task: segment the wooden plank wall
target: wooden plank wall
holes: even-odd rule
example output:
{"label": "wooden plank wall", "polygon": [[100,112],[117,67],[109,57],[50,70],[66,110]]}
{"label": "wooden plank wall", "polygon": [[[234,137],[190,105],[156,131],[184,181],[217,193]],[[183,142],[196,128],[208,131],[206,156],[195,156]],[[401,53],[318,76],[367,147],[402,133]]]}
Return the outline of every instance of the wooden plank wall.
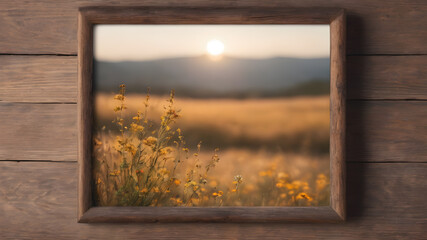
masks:
{"label": "wooden plank wall", "polygon": [[[64,0],[16,1],[0,0],[0,226],[0,239],[123,239],[128,238],[241,239],[421,239],[426,238],[427,220],[427,56],[427,2],[423,0],[360,0],[356,1],[336,0],[268,0],[264,1],[246,0],[165,0],[161,1],[151,0],[136,1]],[[347,27],[348,31],[348,97],[347,101],[348,117],[347,177],[348,221],[342,224],[136,224],[127,225],[107,224],[80,224],[76,223],[77,207],[76,111],[77,49],[77,8],[83,6],[227,6],[336,7],[346,8],[348,15]]]}

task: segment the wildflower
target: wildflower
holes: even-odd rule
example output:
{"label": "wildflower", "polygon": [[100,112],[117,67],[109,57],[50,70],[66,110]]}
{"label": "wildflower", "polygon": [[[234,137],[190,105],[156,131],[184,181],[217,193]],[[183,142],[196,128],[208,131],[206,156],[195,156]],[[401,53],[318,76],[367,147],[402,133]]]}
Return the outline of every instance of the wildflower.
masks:
{"label": "wildflower", "polygon": [[148,191],[148,189],[146,188],[144,188],[140,190],[140,193],[147,193]]}
{"label": "wildflower", "polygon": [[177,186],[181,184],[181,181],[179,179],[175,179],[174,182],[175,185]]}
{"label": "wildflower", "polygon": [[127,143],[126,145],[125,143],[124,149],[128,152],[132,153],[132,155],[135,155],[136,153],[136,147],[133,145],[129,143]]}
{"label": "wildflower", "polygon": [[155,146],[156,143],[157,145],[157,138],[150,136],[143,140],[143,144],[147,145],[148,146]]}
{"label": "wildflower", "polygon": [[278,188],[282,188],[286,185],[280,182],[278,182],[277,184],[276,182],[276,187]]}
{"label": "wildflower", "polygon": [[130,126],[131,127],[131,131],[136,132],[145,130],[143,129],[145,128],[141,125],[139,125],[135,123],[131,123]]}
{"label": "wildflower", "polygon": [[165,147],[167,148],[162,148],[160,151],[160,155],[165,155],[169,154],[174,150],[170,147]]}
{"label": "wildflower", "polygon": [[97,184],[101,184],[102,182],[103,181],[99,178],[98,177]]}
{"label": "wildflower", "polygon": [[312,201],[313,199],[309,196],[307,195],[309,194],[303,193],[299,193],[296,197],[297,200],[302,199],[309,200],[307,201]]}
{"label": "wildflower", "polygon": [[281,195],[280,193],[280,198],[283,198],[281,199],[286,198],[287,194],[286,193],[282,193]]}
{"label": "wildflower", "polygon": [[118,94],[114,96],[114,99],[117,100],[123,101],[124,99],[124,95],[120,94]]}
{"label": "wildflower", "polygon": [[241,175],[238,175],[234,176],[234,181],[240,184],[241,183],[243,182],[243,177]]}

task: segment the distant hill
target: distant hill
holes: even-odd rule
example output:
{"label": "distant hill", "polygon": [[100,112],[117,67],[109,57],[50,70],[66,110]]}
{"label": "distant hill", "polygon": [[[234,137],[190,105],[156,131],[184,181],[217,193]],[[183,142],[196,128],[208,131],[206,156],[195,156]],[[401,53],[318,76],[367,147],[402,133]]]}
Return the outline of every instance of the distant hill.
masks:
{"label": "distant hill", "polygon": [[117,91],[118,85],[125,83],[129,92],[146,92],[147,86],[151,88],[152,93],[163,94],[174,88],[179,96],[200,97],[246,97],[250,96],[259,97],[305,95],[312,95],[327,94],[329,90],[329,58],[306,59],[290,58],[244,59],[225,57],[218,61],[213,61],[204,55],[200,57],[164,59],[148,61],[107,62],[99,61],[94,61],[95,90],[108,92]]}

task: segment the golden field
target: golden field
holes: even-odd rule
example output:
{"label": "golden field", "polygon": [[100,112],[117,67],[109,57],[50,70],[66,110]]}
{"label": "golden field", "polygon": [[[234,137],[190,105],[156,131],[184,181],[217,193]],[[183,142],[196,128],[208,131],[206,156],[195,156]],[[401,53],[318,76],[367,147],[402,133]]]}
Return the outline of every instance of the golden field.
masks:
{"label": "golden field", "polygon": [[313,206],[329,204],[329,100],[327,96],[266,99],[195,99],[164,96],[152,96],[148,99],[143,95],[126,95],[124,91],[118,94],[97,94],[95,100],[96,129],[94,133],[94,180],[97,185],[96,197],[98,205],[162,206]]}

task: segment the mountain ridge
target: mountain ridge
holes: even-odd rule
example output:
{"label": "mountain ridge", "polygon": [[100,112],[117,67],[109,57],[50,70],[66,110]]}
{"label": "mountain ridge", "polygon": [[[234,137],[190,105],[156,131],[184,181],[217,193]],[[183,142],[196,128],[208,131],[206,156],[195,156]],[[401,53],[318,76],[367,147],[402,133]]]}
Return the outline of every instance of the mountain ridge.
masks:
{"label": "mountain ridge", "polygon": [[224,57],[220,60],[213,60],[206,56],[186,57],[139,61],[122,61],[118,62],[94,61],[94,83],[96,91],[103,91],[112,92],[117,90],[118,85],[125,83],[129,92],[145,92],[148,86],[155,93],[164,94],[173,89],[185,96],[202,97],[229,96],[261,96],[277,95],[304,83],[315,82],[329,84],[329,58],[314,58],[310,59],[277,57],[265,59],[250,59],[230,57]]}

